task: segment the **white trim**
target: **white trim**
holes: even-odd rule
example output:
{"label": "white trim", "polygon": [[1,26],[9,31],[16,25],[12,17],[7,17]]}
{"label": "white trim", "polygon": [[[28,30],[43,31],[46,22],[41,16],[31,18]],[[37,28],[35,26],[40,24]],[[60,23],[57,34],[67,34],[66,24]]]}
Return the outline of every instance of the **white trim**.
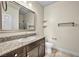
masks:
{"label": "white trim", "polygon": [[79,57],[79,53],[78,52],[74,52],[74,51],[63,48],[58,48],[56,47],[54,48],[64,52],[69,53],[73,55],[75,56],[73,57]]}

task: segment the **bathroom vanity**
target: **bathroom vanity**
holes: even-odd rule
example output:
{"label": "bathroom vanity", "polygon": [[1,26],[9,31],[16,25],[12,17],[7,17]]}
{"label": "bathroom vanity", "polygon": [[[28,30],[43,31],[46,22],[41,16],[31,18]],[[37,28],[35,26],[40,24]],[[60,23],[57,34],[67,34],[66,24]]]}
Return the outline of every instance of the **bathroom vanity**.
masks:
{"label": "bathroom vanity", "polygon": [[[40,39],[34,42],[30,43],[26,45],[24,45],[16,49],[2,55],[1,57],[43,57],[45,54],[45,39],[43,38]],[[14,48],[14,47],[13,46],[13,48]]]}
{"label": "bathroom vanity", "polygon": [[0,56],[3,57],[43,57],[45,54],[45,38],[43,37],[39,37],[35,35],[34,36],[22,37],[21,36],[18,40],[17,36],[15,39],[8,41],[0,43]]}

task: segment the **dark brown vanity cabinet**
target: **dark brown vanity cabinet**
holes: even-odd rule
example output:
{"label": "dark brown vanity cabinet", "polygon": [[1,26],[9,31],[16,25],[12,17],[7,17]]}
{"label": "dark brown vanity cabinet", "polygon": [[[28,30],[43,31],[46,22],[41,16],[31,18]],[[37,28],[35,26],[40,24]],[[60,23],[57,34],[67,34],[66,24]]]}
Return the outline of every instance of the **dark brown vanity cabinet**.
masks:
{"label": "dark brown vanity cabinet", "polygon": [[15,50],[5,54],[6,55],[1,56],[4,57],[23,57],[24,55],[24,50],[23,52],[24,47],[20,47],[22,48],[19,48]]}
{"label": "dark brown vanity cabinet", "polygon": [[43,57],[45,54],[45,39],[43,38],[41,39],[36,41],[25,46],[19,48],[15,50],[5,54],[6,55],[1,56],[4,57]]}

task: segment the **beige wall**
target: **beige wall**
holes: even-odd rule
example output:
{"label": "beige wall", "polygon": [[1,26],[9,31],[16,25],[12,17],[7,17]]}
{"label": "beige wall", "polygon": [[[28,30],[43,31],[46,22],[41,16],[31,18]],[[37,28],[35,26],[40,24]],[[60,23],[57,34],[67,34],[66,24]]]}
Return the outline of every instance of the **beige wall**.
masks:
{"label": "beige wall", "polygon": [[50,40],[54,37],[56,37],[57,38],[56,43],[56,47],[59,48],[68,49],[66,50],[72,51],[78,53],[79,53],[79,49],[78,44],[79,46],[79,26],[76,27],[75,25],[75,27],[69,26],[58,27],[57,23],[58,25],[58,23],[69,22],[76,22],[74,23],[79,24],[79,2],[65,2],[61,1],[63,2],[57,2],[48,6],[44,8],[44,20],[45,18],[48,22],[47,23],[47,28],[45,30],[45,35],[46,35],[48,40]]}

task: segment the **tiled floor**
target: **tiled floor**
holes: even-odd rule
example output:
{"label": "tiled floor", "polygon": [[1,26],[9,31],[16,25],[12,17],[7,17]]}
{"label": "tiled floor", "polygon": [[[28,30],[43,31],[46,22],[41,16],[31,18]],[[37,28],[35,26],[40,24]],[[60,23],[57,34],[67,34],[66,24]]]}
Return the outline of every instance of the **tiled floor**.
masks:
{"label": "tiled floor", "polygon": [[53,52],[51,53],[46,53],[45,57],[75,57],[71,54],[59,51],[55,49],[51,51]]}

